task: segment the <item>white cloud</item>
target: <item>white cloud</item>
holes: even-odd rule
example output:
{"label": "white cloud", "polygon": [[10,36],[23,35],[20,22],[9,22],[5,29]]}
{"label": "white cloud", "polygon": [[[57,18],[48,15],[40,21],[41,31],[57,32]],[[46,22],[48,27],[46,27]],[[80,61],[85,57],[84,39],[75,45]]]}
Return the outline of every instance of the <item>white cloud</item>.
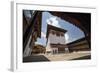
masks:
{"label": "white cloud", "polygon": [[51,18],[47,19],[47,24],[53,25],[59,27],[60,27],[59,22],[60,21],[58,21],[56,16],[52,16],[54,17],[49,17]]}
{"label": "white cloud", "polygon": [[46,38],[46,34],[43,32],[41,32],[41,37],[42,37]]}

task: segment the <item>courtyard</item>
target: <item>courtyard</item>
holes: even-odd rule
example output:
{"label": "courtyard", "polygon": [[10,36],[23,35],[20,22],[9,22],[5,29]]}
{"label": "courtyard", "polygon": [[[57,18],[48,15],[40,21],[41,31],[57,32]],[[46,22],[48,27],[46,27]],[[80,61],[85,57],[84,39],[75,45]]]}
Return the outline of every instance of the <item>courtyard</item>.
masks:
{"label": "courtyard", "polygon": [[29,62],[43,62],[48,61],[46,62],[57,61],[64,61],[81,60],[87,60],[87,59],[91,60],[91,14],[89,13],[76,13],[68,12],[44,11],[27,10],[23,10],[23,56],[23,61],[24,63]]}
{"label": "courtyard", "polygon": [[91,55],[90,51],[83,51],[85,52],[81,51],[77,51],[79,52],[66,53],[56,54],[36,54],[32,56],[29,56],[24,58],[24,62],[39,62],[52,61],[63,61],[76,60],[86,60],[91,59]]}

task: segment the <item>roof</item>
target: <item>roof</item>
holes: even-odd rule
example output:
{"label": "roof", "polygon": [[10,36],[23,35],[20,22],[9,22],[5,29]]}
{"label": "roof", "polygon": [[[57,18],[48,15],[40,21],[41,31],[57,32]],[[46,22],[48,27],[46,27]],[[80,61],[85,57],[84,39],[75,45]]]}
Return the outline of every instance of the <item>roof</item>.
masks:
{"label": "roof", "polygon": [[72,42],[71,42],[66,45],[70,45],[76,43],[83,41],[86,41],[86,38],[84,37],[82,38],[81,38]]}
{"label": "roof", "polygon": [[49,32],[51,29],[54,30],[59,31],[65,33],[67,32],[67,30],[54,26],[48,24],[47,27],[47,32],[46,37],[48,37],[49,33]]}

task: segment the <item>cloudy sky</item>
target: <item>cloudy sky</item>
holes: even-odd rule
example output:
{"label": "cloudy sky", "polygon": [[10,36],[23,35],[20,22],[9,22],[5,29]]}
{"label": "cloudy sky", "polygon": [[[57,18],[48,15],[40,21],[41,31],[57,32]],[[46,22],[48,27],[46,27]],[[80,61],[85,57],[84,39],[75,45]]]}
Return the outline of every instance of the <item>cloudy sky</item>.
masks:
{"label": "cloudy sky", "polygon": [[46,46],[46,35],[47,27],[47,23],[57,27],[62,28],[68,31],[68,33],[67,31],[65,35],[66,43],[68,43],[74,41],[80,38],[84,37],[84,35],[83,31],[82,31],[78,28],[72,24],[56,16],[51,15],[49,12],[43,12],[42,15],[42,23],[41,34],[41,38],[38,38],[37,42],[35,43],[40,44]]}

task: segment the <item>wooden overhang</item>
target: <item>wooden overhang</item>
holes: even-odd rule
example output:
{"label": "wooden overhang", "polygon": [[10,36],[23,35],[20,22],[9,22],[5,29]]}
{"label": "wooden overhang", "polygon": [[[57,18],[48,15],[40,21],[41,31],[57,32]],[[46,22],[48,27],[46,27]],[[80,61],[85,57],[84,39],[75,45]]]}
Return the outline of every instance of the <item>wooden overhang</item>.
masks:
{"label": "wooden overhang", "polygon": [[41,31],[42,19],[42,11],[37,11],[37,15],[35,19],[32,20],[34,27],[33,29],[35,30],[33,31],[37,31],[37,36],[40,37],[41,37]]}
{"label": "wooden overhang", "polygon": [[[23,52],[24,52],[26,45],[28,42],[30,35],[31,35],[35,32],[33,31],[37,31],[37,37],[41,37],[41,24],[42,18],[41,20],[42,16],[42,11],[35,11],[34,14],[33,14],[31,19],[30,20],[29,25],[26,30],[25,34],[23,36]],[[23,15],[23,19],[25,19],[24,13]],[[23,25],[24,25],[24,24],[23,23]]]}
{"label": "wooden overhang", "polygon": [[60,17],[60,18],[73,24],[78,27],[85,32],[85,33],[90,34],[91,30],[91,13],[87,13],[73,12],[51,12],[50,10],[50,12],[52,15]]}

